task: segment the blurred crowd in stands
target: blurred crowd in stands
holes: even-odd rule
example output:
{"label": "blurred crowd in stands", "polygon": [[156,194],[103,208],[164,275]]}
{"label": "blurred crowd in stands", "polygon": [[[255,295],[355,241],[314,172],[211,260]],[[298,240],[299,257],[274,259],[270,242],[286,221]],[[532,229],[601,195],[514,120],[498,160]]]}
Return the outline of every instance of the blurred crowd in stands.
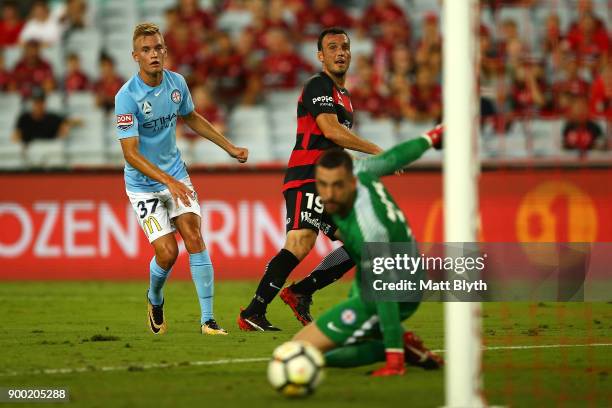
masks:
{"label": "blurred crowd in stands", "polygon": [[[321,68],[316,59],[316,37],[325,26],[340,26],[350,31],[354,59],[346,82],[358,117],[387,118],[395,121],[432,122],[440,120],[442,111],[442,43],[440,1],[395,0],[345,1],[319,0],[229,0],[217,1],[177,0],[161,2],[168,5],[159,11],[168,51],[167,68],[180,72],[187,78],[198,110],[219,127],[224,128],[228,112],[236,107],[261,104],[268,92],[299,89],[306,78]],[[479,49],[481,114],[483,124],[502,132],[515,120],[529,118],[562,118],[566,121],[563,144],[570,149],[606,148],[605,123],[612,121],[611,11],[607,0],[481,0],[481,21],[474,29],[479,36]],[[92,91],[100,108],[111,112],[115,94],[127,78],[116,69],[117,60],[104,50],[100,53],[98,77],[88,76],[82,69],[79,53],[64,54],[64,71],[60,76],[44,56],[43,49],[65,42],[79,30],[96,28],[96,16],[87,10],[92,4],[84,0],[18,2],[3,0],[0,24],[0,48],[20,45],[23,51],[15,65],[9,69],[0,50],[0,92],[17,92],[27,99],[40,89],[46,92],[59,91],[66,93]],[[141,8],[158,2],[142,2]],[[124,39],[131,48],[131,36]]]}

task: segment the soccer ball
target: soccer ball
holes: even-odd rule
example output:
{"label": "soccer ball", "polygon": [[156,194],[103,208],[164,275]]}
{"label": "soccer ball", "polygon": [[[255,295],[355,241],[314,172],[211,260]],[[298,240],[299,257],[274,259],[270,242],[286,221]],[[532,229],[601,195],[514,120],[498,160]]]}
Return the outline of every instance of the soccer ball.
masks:
{"label": "soccer ball", "polygon": [[271,385],[278,391],[285,396],[290,397],[303,397],[312,394],[323,378],[324,357],[316,348],[307,343],[296,341],[290,341],[281,345],[274,350],[272,358],[268,366],[268,378]]}

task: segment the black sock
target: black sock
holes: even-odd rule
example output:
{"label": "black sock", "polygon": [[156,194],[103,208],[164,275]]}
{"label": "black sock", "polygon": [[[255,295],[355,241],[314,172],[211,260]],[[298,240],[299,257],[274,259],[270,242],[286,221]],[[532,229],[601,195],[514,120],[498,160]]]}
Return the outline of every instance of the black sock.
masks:
{"label": "black sock", "polygon": [[284,285],[288,276],[299,263],[299,259],[292,253],[285,249],[281,249],[277,255],[269,261],[264,274],[257,288],[256,293],[250,304],[243,312],[245,316],[256,314],[264,314],[268,305],[274,298]]}
{"label": "black sock", "polygon": [[355,265],[343,245],[329,253],[313,271],[305,278],[292,286],[292,290],[299,294],[308,295],[312,295],[315,291],[323,288],[339,279]]}

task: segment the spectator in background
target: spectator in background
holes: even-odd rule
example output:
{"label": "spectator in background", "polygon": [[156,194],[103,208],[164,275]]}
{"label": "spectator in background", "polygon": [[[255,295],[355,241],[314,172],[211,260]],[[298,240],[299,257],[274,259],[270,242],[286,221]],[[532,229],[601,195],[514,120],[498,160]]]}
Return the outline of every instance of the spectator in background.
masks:
{"label": "spectator in background", "polygon": [[274,28],[269,31],[266,36],[266,41],[267,53],[262,62],[261,72],[263,85],[265,90],[290,89],[297,87],[300,81],[299,74],[303,72],[310,73],[314,71],[313,67],[294,51],[292,43],[288,40],[288,34],[284,29]]}
{"label": "spectator in background", "polygon": [[356,66],[356,77],[350,79],[354,86],[352,87],[351,98],[352,103],[355,110],[365,113],[372,117],[377,118],[389,116],[388,108],[386,105],[386,100],[381,93],[375,86],[377,81],[374,79],[375,73],[367,57],[362,55],[358,58]]}
{"label": "spectator in background", "polygon": [[209,59],[202,64],[197,64],[200,71],[200,77],[202,77],[202,69],[206,70],[207,77],[212,86],[215,91],[215,95],[220,102],[231,105],[235,104],[246,86],[247,78],[249,74],[247,68],[244,64],[243,57],[235,48],[232,42],[230,35],[226,33],[219,33],[216,40],[213,51]]}
{"label": "spectator in background", "polygon": [[579,68],[578,60],[574,54],[568,52],[564,59],[562,69],[562,78],[553,84],[554,106],[555,113],[561,114],[565,114],[569,108],[574,95],[588,95],[590,84],[581,77]]}
{"label": "spectator in background", "polygon": [[252,0],[247,4],[252,15],[252,21],[246,30],[250,35],[254,37],[254,44],[256,49],[263,51],[267,49],[266,38],[269,31],[273,29],[280,29],[285,31],[289,35],[293,32],[291,26],[279,15],[278,6],[277,7],[276,15],[271,19],[270,12],[266,5],[265,1],[261,0]]}
{"label": "spectator in background", "polygon": [[295,34],[293,28],[295,15],[294,17],[287,9],[284,3],[284,0],[269,0],[267,6],[266,29],[269,30],[273,28],[280,28],[286,30],[289,35],[293,38]]}
{"label": "spectator in background", "polygon": [[588,150],[599,149],[606,149],[606,141],[600,126],[589,118],[589,113],[588,100],[586,95],[576,95],[573,100],[571,106],[563,132],[563,145],[565,149],[585,151]]}
{"label": "spectator in background", "polygon": [[245,30],[253,39],[255,49],[263,52],[266,48],[266,42],[265,37],[268,29],[267,22],[267,13],[265,4],[263,0],[253,0],[247,3],[247,6],[252,16],[252,19],[249,25]]}
{"label": "spectator in background", "polygon": [[547,104],[547,91],[546,84],[543,77],[543,69],[539,64],[531,60],[525,59],[517,69],[511,85],[510,94],[510,109],[514,116],[532,116],[537,114],[544,110]]}
{"label": "spectator in background", "polygon": [[[373,63],[374,69],[377,75],[376,78],[384,78],[391,62],[391,55],[393,50],[398,43],[402,43],[407,44],[407,40],[403,37],[403,30],[400,22],[396,23],[390,22],[380,28],[381,35],[376,40],[373,55]],[[380,84],[373,85],[377,88]]]}
{"label": "spectator in background", "polygon": [[543,29],[542,42],[541,47],[545,52],[550,54],[556,52],[560,48],[565,46],[565,38],[561,29],[560,23],[560,19],[558,14],[551,14],[547,16]]}
{"label": "spectator in background", "polygon": [[90,88],[89,80],[86,74],[81,70],[80,59],[77,54],[72,53],[67,56],[66,61],[66,73],[64,78],[63,89],[68,94],[77,91],[84,91]]}
{"label": "spectator in background", "polygon": [[500,55],[498,47],[494,43],[489,29],[485,25],[481,25],[479,33],[480,60],[481,66],[481,75],[487,78],[497,77],[503,70],[503,62]]}
{"label": "spectator in background", "polygon": [[391,53],[390,67],[389,68],[387,78],[387,82],[397,75],[405,78],[413,82],[416,72],[416,65],[410,49],[407,45],[400,43],[395,45]]}
{"label": "spectator in background", "polygon": [[19,37],[24,25],[15,2],[13,1],[5,1],[2,5],[2,17],[0,21],[0,47],[16,45],[18,43]]}
{"label": "spectator in background", "polygon": [[517,23],[512,19],[505,19],[498,28],[499,36],[498,44],[499,54],[503,57],[507,59],[514,57],[516,54],[515,48],[520,48],[520,54],[523,55],[529,51],[520,36]]}
{"label": "spectator in background", "polygon": [[170,28],[169,32],[169,36],[165,41],[168,50],[168,54],[172,56],[173,62],[177,69],[185,75],[189,75],[194,68],[201,39],[194,35],[189,26],[185,24],[178,24]]}
{"label": "spectator in background", "polygon": [[123,85],[125,81],[116,73],[114,61],[109,55],[102,55],[100,59],[100,78],[94,85],[94,91],[96,95],[96,104],[107,112],[114,110],[115,100],[115,95]]}
{"label": "spectator in background", "polygon": [[442,49],[442,37],[439,30],[438,16],[433,13],[428,13],[424,19],[421,38],[419,39],[416,50],[416,60],[418,64],[428,63],[428,60],[431,53],[436,52],[440,52]]}
{"label": "spectator in background", "polygon": [[387,100],[378,92],[373,88],[372,83],[368,81],[360,82],[359,88],[358,86],[351,95],[351,100],[355,109],[359,110],[360,114],[363,112],[373,118],[379,118],[388,117],[390,113],[387,104]]}
{"label": "spectator in background", "polygon": [[20,142],[26,145],[34,140],[51,140],[59,138],[66,138],[72,125],[78,125],[79,122],[75,120],[69,120],[57,114],[46,111],[45,93],[38,89],[33,92],[32,101],[32,107],[31,111],[22,113],[18,118],[15,129],[12,136],[14,141]]}
{"label": "spectator in background", "polygon": [[197,40],[203,40],[199,37],[207,37],[215,28],[215,22],[213,16],[200,8],[197,0],[179,0],[177,9],[180,23],[188,26],[190,35],[195,36]]}
{"label": "spectator in background", "polygon": [[3,92],[8,91],[11,79],[11,73],[6,69],[5,64],[4,54],[2,49],[0,47],[0,91]]}
{"label": "spectator in background", "polygon": [[75,31],[84,29],[88,26],[88,22],[86,21],[87,3],[83,0],[67,0],[63,9],[60,13],[60,23],[62,28],[63,38],[65,40]]}
{"label": "spectator in background", "polygon": [[405,112],[407,119],[418,122],[425,121],[434,121],[438,122],[441,120],[442,108],[442,91],[440,86],[434,79],[428,66],[422,65],[417,69],[416,81],[411,90],[409,107]]}
{"label": "spectator in background", "polygon": [[575,25],[569,30],[567,38],[571,49],[578,54],[581,59],[581,63],[593,70],[597,68],[601,57],[608,55],[609,49],[609,38],[605,26],[590,13],[585,13],[580,18],[577,25]]}
{"label": "spectator in background", "polygon": [[236,51],[241,57],[243,65],[247,71],[254,71],[256,67],[260,64],[265,52],[256,50],[255,45],[255,39],[247,30],[243,30],[238,36],[234,44]]}
{"label": "spectator in background", "polygon": [[399,38],[406,40],[408,43],[410,40],[410,27],[406,16],[401,8],[392,0],[374,0],[372,5],[369,6],[365,11],[361,22],[363,27],[372,35],[377,36],[381,36],[381,30],[387,25],[392,24],[396,25],[402,34]]}
{"label": "spectator in background", "polygon": [[50,64],[41,57],[40,52],[40,45],[38,41],[34,40],[29,40],[25,45],[23,49],[23,56],[17,63],[13,70],[10,87],[9,85],[10,90],[16,91],[26,98],[30,96],[34,88],[41,88],[47,93],[55,90],[55,82],[53,72]]}
{"label": "spectator in background", "polygon": [[[221,108],[214,101],[207,87],[202,85],[197,86],[192,88],[191,92],[196,112],[200,114],[212,124],[219,132],[223,133],[226,131],[225,118],[225,114]],[[181,135],[191,141],[201,138],[188,126],[181,126],[182,131]]]}
{"label": "spectator in background", "polygon": [[44,45],[54,45],[60,40],[61,28],[57,19],[51,15],[47,2],[43,0],[35,0],[32,6],[30,14],[20,34],[19,43],[25,43],[31,40],[35,40]]}
{"label": "spectator in background", "polygon": [[399,121],[405,118],[409,118],[413,113],[412,109],[410,105],[411,101],[411,85],[405,76],[395,75],[388,81],[388,84],[390,91],[387,102],[388,106],[389,114],[392,118]]}
{"label": "spectator in background", "polygon": [[594,115],[606,118],[608,121],[612,121],[612,62],[609,58],[601,72],[595,79],[592,84],[590,91],[590,112]]}
{"label": "spectator in background", "polygon": [[325,28],[338,26],[348,30],[353,27],[354,23],[351,17],[346,13],[345,9],[334,5],[331,0],[313,0],[311,7],[302,9],[297,15],[296,21],[297,25],[297,30],[303,40],[309,40],[316,39],[321,31]]}

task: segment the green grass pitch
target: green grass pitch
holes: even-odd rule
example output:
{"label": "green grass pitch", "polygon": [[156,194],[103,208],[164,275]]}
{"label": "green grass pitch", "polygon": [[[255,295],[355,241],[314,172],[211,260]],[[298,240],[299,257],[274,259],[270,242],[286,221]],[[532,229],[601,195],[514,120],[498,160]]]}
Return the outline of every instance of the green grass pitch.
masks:
{"label": "green grass pitch", "polygon": [[[442,407],[444,399],[443,371],[429,372],[409,367],[404,378],[370,378],[365,374],[374,367],[351,369],[326,369],[326,378],[312,398],[287,401],[270,388],[265,377],[266,361],[275,346],[289,339],[301,327],[278,298],[269,308],[269,319],[284,330],[277,333],[245,333],[238,330],[235,321],[238,311],[251,298],[256,282],[217,282],[215,303],[216,319],[231,332],[227,337],[200,335],[197,299],[191,282],[170,281],[165,291],[168,335],[155,337],[146,328],[145,282],[1,282],[0,289],[2,320],[0,327],[0,387],[69,387],[72,403],[63,406],[110,407],[197,407],[277,407],[327,406],[336,407],[391,407],[397,405],[416,407]],[[577,304],[485,304],[483,311],[483,342],[492,349],[483,351],[485,391],[489,404],[521,407],[528,406],[608,406],[612,400],[612,346],[612,304]],[[443,305],[426,302],[405,325],[419,334],[431,349],[443,349]],[[348,290],[348,282],[339,282],[315,296],[314,315],[343,298]],[[603,344],[591,347],[575,347],[587,343]]]}

